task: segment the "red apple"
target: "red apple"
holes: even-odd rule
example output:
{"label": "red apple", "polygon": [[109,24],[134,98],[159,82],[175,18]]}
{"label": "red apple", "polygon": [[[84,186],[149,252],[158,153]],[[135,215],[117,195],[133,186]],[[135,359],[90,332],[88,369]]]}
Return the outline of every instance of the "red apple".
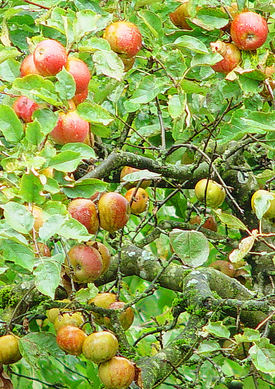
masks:
{"label": "red apple", "polygon": [[66,69],[73,77],[75,81],[76,85],[76,94],[78,94],[87,90],[89,82],[91,78],[90,72],[88,67],[85,62],[77,58],[70,57],[72,58],[69,58],[66,65]]}
{"label": "red apple", "polygon": [[51,131],[51,136],[57,144],[62,144],[78,142],[84,142],[88,134],[89,130],[89,123],[85,120],[81,118],[75,110],[67,113],[62,112],[59,114],[59,118],[56,127]]}
{"label": "red apple", "polygon": [[[202,225],[202,227],[213,231],[216,232],[217,230],[217,223],[214,217],[212,216],[208,216],[206,220]],[[198,215],[197,215],[191,219],[190,220],[190,224],[192,225],[201,224],[201,217]]]}
{"label": "red apple", "polygon": [[129,219],[130,215],[130,207],[129,203],[125,198],[125,197],[118,193],[114,192],[110,192],[102,195],[98,203],[98,208],[100,224],[101,228],[108,231],[112,233],[120,229],[125,226]]}
{"label": "red apple", "polygon": [[169,15],[172,22],[176,27],[184,29],[190,30],[193,28],[187,23],[186,18],[187,20],[190,16],[190,12],[189,8],[190,4],[189,5],[189,0],[188,0],[184,2],[184,3],[177,7],[175,11]]}
{"label": "red apple", "polygon": [[40,42],[36,47],[33,54],[34,62],[37,69],[42,76],[51,76],[55,75],[62,70],[63,66],[65,66],[67,62],[67,56],[65,47],[60,43],[55,40],[51,39],[47,39]]}
{"label": "red apple", "polygon": [[93,247],[97,250],[98,250],[100,254],[101,254],[103,267],[102,268],[102,273],[100,274],[104,274],[108,269],[110,265],[111,256],[109,251],[107,247],[103,244],[100,242],[87,242],[87,245],[89,245]]}
{"label": "red apple", "polygon": [[149,197],[146,191],[142,188],[138,188],[137,192],[135,187],[130,189],[129,189],[125,195],[125,198],[129,201],[131,210],[132,213],[137,215],[145,211],[146,210],[149,199]]}
{"label": "red apple", "polygon": [[80,355],[82,352],[82,347],[84,342],[86,338],[86,334],[79,328],[72,326],[67,326],[60,328],[57,334],[56,340],[58,345],[61,349],[69,354],[74,355]]}
{"label": "red apple", "polygon": [[238,48],[233,44],[220,41],[216,41],[211,43],[210,44],[212,52],[215,53],[215,52],[223,56],[223,59],[212,66],[212,69],[217,72],[225,73],[226,74],[233,70],[239,63],[241,59],[241,54]]}
{"label": "red apple", "polygon": [[88,96],[88,88],[83,91],[79,93],[75,94],[75,95],[72,100],[73,100],[73,101],[76,106],[85,101]]}
{"label": "red apple", "polygon": [[101,380],[107,389],[124,389],[128,388],[133,381],[135,377],[135,368],[132,362],[125,358],[121,357],[113,357],[113,358],[99,365],[99,376]]}
{"label": "red apple", "polygon": [[111,333],[106,331],[97,332],[93,333],[86,338],[83,344],[82,351],[85,357],[93,362],[98,364],[109,360],[116,355],[119,346],[117,338]]}
{"label": "red apple", "polygon": [[40,74],[35,65],[34,61],[33,54],[29,54],[27,57],[26,56],[22,62],[20,69],[21,76],[23,77],[27,75],[34,74]]}
{"label": "red apple", "polygon": [[234,18],[231,24],[231,31],[230,31],[232,39],[238,48],[244,50],[255,50],[263,45],[267,38],[268,32],[268,28],[266,20],[260,15],[254,12],[248,11],[239,14]]}
{"label": "red apple", "polygon": [[123,55],[124,57],[129,58],[134,57],[138,53],[141,48],[142,44],[142,37],[140,32],[137,26],[131,22],[123,21],[119,21],[109,25],[104,31],[103,38],[107,40],[110,45],[112,50],[119,54]]}
{"label": "red apple", "polygon": [[39,105],[34,101],[25,96],[20,96],[22,97],[17,98],[13,104],[13,108],[17,116],[25,122],[28,123],[32,121],[32,116],[35,110],[36,111],[39,107]]}
{"label": "red apple", "polygon": [[90,234],[94,234],[98,231],[99,225],[99,221],[95,204],[91,200],[87,199],[79,198],[81,199],[75,199],[70,202],[68,206],[68,210],[71,216],[85,226]]}
{"label": "red apple", "polygon": [[[66,263],[67,267],[71,266],[73,269],[73,278],[76,282],[81,283],[86,283],[95,281],[101,274],[103,265],[102,262],[102,258],[99,252],[95,248],[82,244],[74,246],[70,249],[67,255]],[[66,273],[70,274],[69,269]]]}

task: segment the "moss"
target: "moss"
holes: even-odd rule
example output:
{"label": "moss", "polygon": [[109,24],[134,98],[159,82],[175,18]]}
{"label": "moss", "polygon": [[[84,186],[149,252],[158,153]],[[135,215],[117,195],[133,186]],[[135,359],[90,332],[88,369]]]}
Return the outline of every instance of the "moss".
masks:
{"label": "moss", "polygon": [[8,307],[15,307],[17,304],[19,300],[19,299],[13,291],[12,288],[12,286],[4,286],[4,287],[0,289],[0,309],[4,309]]}

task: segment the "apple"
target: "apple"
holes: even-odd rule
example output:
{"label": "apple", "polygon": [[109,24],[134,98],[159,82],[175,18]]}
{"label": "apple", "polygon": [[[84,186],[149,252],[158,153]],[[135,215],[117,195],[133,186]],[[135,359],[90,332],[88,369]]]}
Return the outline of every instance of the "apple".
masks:
{"label": "apple", "polygon": [[[202,227],[213,231],[216,232],[217,230],[217,223],[215,219],[211,214],[210,216],[208,216],[204,223],[203,222]],[[200,225],[201,223],[201,217],[198,215],[196,215],[196,216],[190,219],[190,224],[193,225]]]}
{"label": "apple", "polygon": [[[53,320],[53,322],[56,332],[58,332],[60,328],[67,326],[81,327],[84,323],[84,319],[81,313],[79,312],[61,313],[59,312],[56,317],[56,311],[51,311],[50,316],[52,322]],[[59,309],[57,308],[53,308],[54,310]]]}
{"label": "apple", "polygon": [[233,265],[231,263],[224,260],[217,260],[210,264],[210,267],[214,267],[213,268],[222,272],[228,276],[230,277],[234,277],[235,273],[235,269]]}
{"label": "apple", "polygon": [[77,107],[80,103],[84,102],[87,99],[89,91],[88,88],[79,93],[75,94],[75,95],[72,100],[73,100],[74,103]]}
{"label": "apple", "polygon": [[[134,312],[132,308],[130,307],[129,307],[119,315],[119,320],[124,330],[127,330],[132,324],[134,320]],[[115,310],[122,309],[125,305],[125,303],[120,301],[115,301],[108,306],[108,309],[117,309]],[[107,327],[110,325],[110,319],[106,317],[105,319],[104,317],[104,322]]]}
{"label": "apple", "polygon": [[25,96],[19,96],[21,97],[17,98],[13,104],[13,108],[17,116],[25,122],[28,123],[32,121],[32,116],[35,110],[36,111],[39,107],[39,105],[34,101]]}
{"label": "apple", "polygon": [[100,224],[101,228],[108,231],[112,233],[124,227],[128,221],[130,216],[130,207],[129,203],[125,198],[125,197],[118,193],[114,192],[110,192],[102,195],[99,200],[98,204],[98,208]]}
{"label": "apple", "polygon": [[132,68],[135,62],[136,57],[126,58],[122,56],[124,55],[120,56],[121,59],[124,65],[124,71],[127,72]]}
{"label": "apple", "polygon": [[137,215],[145,211],[148,203],[149,197],[146,191],[142,188],[138,188],[137,192],[135,187],[130,189],[129,189],[125,195],[125,198],[129,201],[131,210],[132,213]]}
{"label": "apple", "polygon": [[72,58],[69,58],[66,65],[66,69],[73,77],[75,81],[76,85],[76,94],[82,93],[87,91],[89,82],[91,78],[90,72],[88,67],[85,62],[77,58],[70,57]]}
{"label": "apple", "polygon": [[128,388],[133,381],[135,377],[135,368],[134,364],[127,359],[122,357],[113,357],[113,358],[99,365],[99,376],[104,385],[106,389],[124,389]]}
{"label": "apple", "polygon": [[87,242],[87,245],[89,245],[93,247],[98,250],[101,255],[102,259],[102,271],[101,275],[105,273],[108,269],[110,265],[111,256],[109,251],[107,247],[103,244],[100,242]]}
{"label": "apple", "polygon": [[68,325],[61,328],[58,331],[56,339],[58,345],[61,349],[69,354],[74,355],[80,355],[82,352],[82,347],[87,335],[80,328]]}
{"label": "apple", "polygon": [[[142,171],[139,169],[128,166],[124,166],[122,170],[121,169],[120,180],[121,182],[125,181],[122,179],[127,175],[132,173]],[[140,186],[141,188],[145,189],[149,186],[151,185],[151,180],[143,180]],[[138,181],[133,181],[135,182],[127,182],[127,183],[124,187],[127,189],[129,189],[137,185],[138,183]]]}
{"label": "apple", "polygon": [[22,358],[21,354],[19,350],[19,342],[17,337],[13,335],[9,334],[0,337],[0,365],[3,364],[10,364],[14,363],[18,361]]}
{"label": "apple", "polygon": [[[198,200],[202,202],[206,202],[206,205],[212,208],[217,208],[222,205],[226,195],[224,188],[219,184],[212,180],[203,179],[198,182],[197,183],[195,187],[195,194]],[[206,193],[207,191],[206,196],[205,195],[205,191]],[[207,190],[206,192],[206,188],[207,186]],[[207,184],[208,181],[208,186]]]}
{"label": "apple", "polygon": [[85,120],[81,118],[75,110],[72,110],[67,113],[63,112],[59,113],[59,116],[57,124],[50,134],[54,141],[58,144],[62,145],[67,143],[82,142],[86,139],[89,132],[89,123]]}
{"label": "apple", "polygon": [[20,67],[20,73],[22,77],[27,76],[25,75],[38,74],[38,75],[40,74],[35,65],[34,61],[33,54],[30,54],[24,58]]}
{"label": "apple", "polygon": [[235,16],[231,24],[231,29],[230,31],[232,39],[238,48],[244,50],[255,50],[260,47],[264,44],[267,38],[268,34],[268,28],[266,20],[260,15],[254,12],[250,11],[245,11]]}
{"label": "apple", "polygon": [[179,6],[178,6],[174,12],[169,14],[171,22],[176,26],[176,27],[188,30],[191,30],[192,28],[187,22],[186,20],[191,16],[190,13],[189,6],[190,8],[189,0],[188,0],[184,2]]}
{"label": "apple", "polygon": [[[111,293],[99,293],[99,294],[87,302],[90,304],[92,304],[92,303],[96,306],[102,308],[108,308],[112,303],[116,301],[117,296],[115,294]],[[97,313],[93,313],[94,318],[96,322],[97,323],[101,325],[105,323],[104,322],[106,318],[102,317],[101,315]]]}
{"label": "apple", "polygon": [[102,258],[99,252],[93,247],[84,244],[80,244],[71,248],[67,254],[66,261],[67,268],[66,271],[70,276],[69,265],[74,270],[72,275],[75,282],[82,283],[86,283],[95,281],[101,274],[103,265],[102,262]]}
{"label": "apple", "polygon": [[255,212],[255,202],[256,200],[260,200],[262,196],[265,196],[270,195],[274,198],[270,200],[269,201],[269,206],[263,217],[267,219],[271,219],[275,218],[275,193],[270,192],[265,190],[257,190],[253,195],[251,199],[251,206],[254,212]]}
{"label": "apple", "polygon": [[60,72],[67,62],[67,56],[65,47],[60,43],[55,40],[51,39],[47,39],[40,42],[36,47],[33,54],[34,63],[37,69],[42,76],[53,76]]}
{"label": "apple", "polygon": [[109,360],[115,356],[119,348],[119,344],[117,339],[112,333],[105,331],[100,332],[96,332],[90,335],[85,339],[83,344],[82,351],[85,357],[93,362],[98,364]]}
{"label": "apple", "polygon": [[37,233],[42,226],[43,226],[45,219],[44,213],[42,209],[39,207],[35,205],[32,205],[32,207],[30,211],[32,214],[34,218],[34,228]]}
{"label": "apple", "polygon": [[216,41],[211,43],[210,44],[212,52],[215,53],[215,52],[223,56],[224,57],[222,60],[211,66],[214,71],[224,73],[226,74],[232,71],[239,63],[241,59],[241,54],[238,48],[233,44],[220,41]]}
{"label": "apple", "polygon": [[131,22],[123,21],[119,21],[109,25],[104,31],[103,38],[107,40],[110,45],[112,50],[119,54],[123,55],[125,58],[129,58],[134,57],[138,53],[141,48],[142,44],[142,37],[140,32],[137,26]]}
{"label": "apple", "polygon": [[99,226],[99,221],[95,204],[91,200],[82,198],[78,198],[80,199],[75,199],[70,202],[68,206],[68,211],[73,218],[77,220],[86,227],[89,233],[92,234],[96,234],[98,230]]}

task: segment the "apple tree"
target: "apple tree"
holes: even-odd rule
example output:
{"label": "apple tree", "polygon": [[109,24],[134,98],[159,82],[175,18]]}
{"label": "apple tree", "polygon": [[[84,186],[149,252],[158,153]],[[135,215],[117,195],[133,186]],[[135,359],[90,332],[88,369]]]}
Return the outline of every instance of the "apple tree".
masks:
{"label": "apple tree", "polygon": [[0,4],[1,31],[0,72],[0,387],[8,389],[77,388],[138,389],[169,388],[224,389],[228,388],[267,389],[275,386],[275,271],[275,202],[274,25],[274,5],[271,0],[150,0],[2,0]]}

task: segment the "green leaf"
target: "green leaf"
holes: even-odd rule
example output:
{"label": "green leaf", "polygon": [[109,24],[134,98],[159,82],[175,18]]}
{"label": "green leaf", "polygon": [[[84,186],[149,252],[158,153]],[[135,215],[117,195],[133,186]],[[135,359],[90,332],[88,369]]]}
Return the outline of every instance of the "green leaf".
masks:
{"label": "green leaf", "polygon": [[77,12],[75,21],[76,20],[74,28],[75,30],[75,40],[78,41],[86,34],[88,33],[95,32],[98,28],[98,24],[99,20],[101,17],[101,15],[96,13],[91,10],[82,10],[84,11]]}
{"label": "green leaf", "polygon": [[217,8],[210,8],[202,7],[204,8],[199,9],[197,13],[195,18],[192,19],[192,22],[209,31],[216,29],[219,29],[227,25],[229,21],[229,18],[226,13],[216,7]]}
{"label": "green leaf", "polygon": [[111,51],[99,50],[93,54],[93,61],[95,65],[96,71],[98,75],[102,74],[120,81],[123,79],[124,71],[124,65],[122,61],[117,54]]}
{"label": "green leaf", "polygon": [[41,196],[40,192],[43,190],[43,186],[39,178],[32,173],[27,173],[22,176],[20,186],[20,194],[25,202],[34,203],[40,204],[40,203],[44,202],[45,198],[45,197]]}
{"label": "green leaf", "polygon": [[41,127],[40,123],[35,119],[35,120],[29,123],[27,123],[26,128],[26,138],[28,141],[30,143],[37,146],[39,145],[44,137],[43,133],[42,135]]}
{"label": "green leaf", "polygon": [[93,124],[92,129],[93,134],[97,135],[103,138],[109,138],[112,132],[112,131],[111,127],[109,127],[99,124]]}
{"label": "green leaf", "polygon": [[203,327],[203,330],[211,334],[212,335],[222,338],[230,338],[230,331],[225,327],[221,321],[216,321],[218,322],[209,322],[209,324]]}
{"label": "green leaf", "polygon": [[208,89],[205,87],[200,86],[199,84],[193,81],[183,79],[180,83],[180,85],[184,92],[188,94],[196,93],[197,94],[205,95],[208,93]]}
{"label": "green leaf", "polygon": [[64,216],[68,214],[67,208],[66,205],[59,201],[48,200],[45,204],[43,208],[45,212],[49,215],[62,215]]}
{"label": "green leaf", "polygon": [[139,12],[138,13],[139,17],[142,19],[146,26],[155,38],[157,38],[162,35],[163,35],[162,21],[160,17],[154,13],[148,10],[143,10]]}
{"label": "green leaf", "polygon": [[136,172],[131,173],[124,176],[123,179],[124,182],[136,182],[142,180],[160,179],[161,177],[161,175],[157,173],[151,172],[146,169],[143,169],[143,170]]}
{"label": "green leaf", "polygon": [[6,140],[10,142],[19,142],[22,138],[24,133],[23,131],[23,127],[21,122],[18,118],[14,111],[10,106],[4,105],[0,105],[0,130],[3,134]]}
{"label": "green leaf", "polygon": [[201,343],[200,344],[197,351],[199,355],[200,354],[208,354],[212,352],[217,351],[221,349],[221,347],[218,342],[210,340],[211,341],[204,341]]}
{"label": "green leaf", "polygon": [[56,91],[59,95],[61,100],[69,100],[73,98],[75,94],[76,90],[76,86],[75,81],[72,75],[64,68],[56,75],[57,80],[58,80],[56,84],[55,85],[55,89]]}
{"label": "green leaf", "polygon": [[90,146],[80,142],[76,143],[68,143],[63,146],[62,145],[61,151],[72,151],[80,154],[82,159],[91,159],[91,158],[95,159],[96,157],[95,153],[92,147],[90,147]]}
{"label": "green leaf", "polygon": [[270,374],[273,377],[275,377],[275,346],[272,344],[270,344],[270,340],[266,338],[262,338],[259,342],[249,349],[249,354],[255,367],[262,372]]}
{"label": "green leaf", "polygon": [[86,40],[81,40],[81,41],[78,46],[78,48],[80,52],[82,51],[89,52],[93,53],[98,50],[109,51],[111,51],[110,45],[108,41],[106,39],[100,38],[93,36]]}
{"label": "green leaf", "polygon": [[11,240],[3,240],[1,243],[1,248],[2,254],[5,260],[7,261],[11,261],[25,269],[32,271],[34,263],[34,252],[24,245],[15,242]]}
{"label": "green leaf", "polygon": [[184,94],[182,95],[173,95],[168,101],[168,111],[172,118],[175,119],[184,115],[185,111],[186,100]]}
{"label": "green leaf", "polygon": [[159,78],[153,75],[150,75],[143,77],[140,83],[137,87],[132,96],[132,97],[128,102],[136,104],[145,104],[153,100],[159,93],[163,92],[168,89],[168,85],[167,80],[166,78]]}
{"label": "green leaf", "polygon": [[77,111],[78,113],[81,117],[89,122],[93,123],[97,123],[101,124],[106,125],[110,124],[113,120],[113,119],[109,112],[104,108],[97,104],[85,102],[79,105],[78,104]]}
{"label": "green leaf", "polygon": [[15,59],[7,59],[7,60],[1,63],[0,64],[0,79],[5,81],[12,82],[20,75],[20,64],[19,62],[14,60]]}
{"label": "green leaf", "polygon": [[10,202],[6,204],[1,206],[4,210],[4,216],[8,224],[15,230],[19,232],[24,234],[28,234],[29,232],[33,227],[34,223],[34,219],[32,214],[28,211],[26,207],[18,203],[10,201]]}
{"label": "green leaf", "polygon": [[68,219],[61,227],[59,233],[59,235],[65,238],[66,239],[72,239],[77,240],[80,242],[84,241],[88,241],[91,237],[86,228],[86,227],[79,222],[75,219]]}
{"label": "green leaf", "polygon": [[1,220],[0,223],[0,238],[9,239],[17,243],[26,245],[27,247],[28,243],[28,242],[24,236],[19,233],[9,226],[7,222],[5,220]]}
{"label": "green leaf", "polygon": [[81,303],[82,302],[87,302],[91,299],[95,297],[98,293],[98,288],[92,283],[91,283],[87,285],[87,288],[82,288],[78,291],[76,292],[75,296],[75,300]]}
{"label": "green leaf", "polygon": [[10,58],[14,58],[21,55],[21,53],[14,47],[6,47],[1,44],[0,45],[0,63],[4,62],[5,61]]}
{"label": "green leaf", "polygon": [[73,198],[81,197],[85,198],[89,198],[94,194],[97,192],[101,192],[105,191],[108,186],[108,184],[100,180],[96,179],[86,179],[79,182],[77,182],[70,186],[66,186],[63,188],[64,192],[68,197]]}
{"label": "green leaf", "polygon": [[237,343],[250,342],[255,342],[260,340],[261,336],[260,332],[257,330],[256,330],[249,328],[245,328],[243,334],[238,334],[234,335],[234,337]]}
{"label": "green leaf", "polygon": [[184,35],[178,38],[177,38],[173,44],[174,45],[177,47],[182,48],[182,47],[201,54],[208,54],[208,50],[204,43],[200,40],[192,36],[186,35]]}
{"label": "green leaf", "polygon": [[206,54],[198,54],[193,57],[191,61],[191,67],[200,66],[210,66],[215,64],[223,59],[223,58],[220,54],[216,53],[210,53]]}
{"label": "green leaf", "polygon": [[61,152],[54,157],[49,161],[49,167],[52,167],[59,171],[66,172],[71,172],[75,170],[81,161],[82,159],[80,154],[75,152],[69,151],[63,151],[65,152]]}
{"label": "green leaf", "polygon": [[35,280],[35,284],[37,288],[41,293],[50,297],[54,300],[55,291],[58,286],[60,282],[60,278],[61,266],[64,260],[64,255],[60,253],[53,256],[49,258],[47,257],[43,258],[34,271]]}
{"label": "green leaf", "polygon": [[35,111],[32,118],[37,119],[41,127],[41,131],[43,135],[47,135],[48,134],[53,130],[57,123],[58,119],[58,114],[49,109],[44,108],[46,109],[40,109]]}
{"label": "green leaf", "polygon": [[209,254],[209,243],[205,236],[201,232],[197,231],[184,231],[175,229],[169,234],[170,240],[171,245],[174,251],[183,262],[184,263],[192,267],[196,267],[200,266],[207,261]]}
{"label": "green leaf", "polygon": [[46,241],[50,239],[54,235],[59,233],[61,227],[65,221],[66,219],[65,217],[59,214],[56,214],[52,215],[44,222],[42,226],[39,230],[39,236],[41,240]]}
{"label": "green leaf", "polygon": [[243,259],[251,250],[253,248],[256,237],[256,232],[254,235],[252,230],[252,235],[241,240],[238,246],[238,248],[232,251],[229,256],[229,260],[233,263],[236,263],[242,261]]}
{"label": "green leaf", "polygon": [[220,210],[213,210],[218,218],[219,218],[221,222],[229,228],[234,229],[248,230],[246,226],[244,225],[242,221],[241,221],[236,217],[230,214],[225,213],[223,212],[219,209]]}
{"label": "green leaf", "polygon": [[266,213],[269,208],[271,204],[272,203],[270,202],[275,200],[275,197],[273,193],[269,193],[266,191],[259,191],[254,199],[254,204],[256,215],[259,220],[263,218],[264,214]]}

